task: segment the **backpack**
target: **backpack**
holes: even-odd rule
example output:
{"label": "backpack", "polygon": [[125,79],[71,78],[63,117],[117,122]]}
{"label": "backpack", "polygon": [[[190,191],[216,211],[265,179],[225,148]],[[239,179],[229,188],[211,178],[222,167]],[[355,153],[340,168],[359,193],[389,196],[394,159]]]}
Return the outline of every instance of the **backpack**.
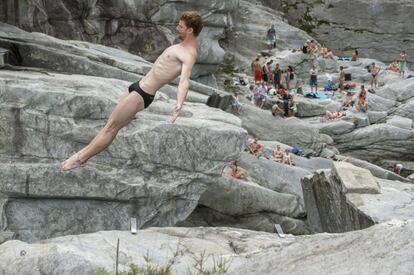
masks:
{"label": "backpack", "polygon": [[301,152],[300,148],[296,147],[293,147],[291,151],[293,154],[297,155],[301,153]]}

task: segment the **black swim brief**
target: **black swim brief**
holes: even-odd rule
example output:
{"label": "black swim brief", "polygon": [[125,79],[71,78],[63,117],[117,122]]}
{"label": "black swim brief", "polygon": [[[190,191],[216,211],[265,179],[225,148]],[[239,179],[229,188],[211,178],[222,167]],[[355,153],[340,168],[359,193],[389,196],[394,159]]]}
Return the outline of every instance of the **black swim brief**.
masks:
{"label": "black swim brief", "polygon": [[152,103],[154,99],[154,95],[151,95],[142,90],[140,86],[139,85],[139,81],[131,84],[128,89],[130,93],[133,91],[137,92],[140,96],[141,95],[144,101],[144,108],[146,108]]}

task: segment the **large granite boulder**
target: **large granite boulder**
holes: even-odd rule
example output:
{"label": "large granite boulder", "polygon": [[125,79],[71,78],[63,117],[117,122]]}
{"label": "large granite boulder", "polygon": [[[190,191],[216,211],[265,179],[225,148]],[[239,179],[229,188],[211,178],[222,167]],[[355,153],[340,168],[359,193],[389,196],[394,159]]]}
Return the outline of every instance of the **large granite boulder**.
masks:
{"label": "large granite boulder", "polygon": [[375,124],[360,128],[345,134],[332,136],[335,142],[335,145],[342,154],[351,156],[371,162],[380,164],[380,161],[384,159],[406,160],[408,161],[413,160],[414,146],[414,131],[405,129],[388,124],[382,123],[384,124]]}
{"label": "large granite boulder", "polygon": [[392,171],[388,170],[364,160],[359,159],[355,158],[349,156],[345,157],[338,154],[338,155],[335,156],[341,161],[345,161],[350,163],[358,167],[366,169],[370,171],[372,175],[378,178],[404,182],[409,182],[409,180],[397,174]]}
{"label": "large granite boulder", "polygon": [[285,119],[280,119],[273,117],[270,111],[260,109],[254,106],[245,106],[245,107],[241,113],[237,116],[242,120],[242,127],[247,130],[250,135],[257,137],[261,140],[272,141],[278,141],[288,145],[300,147],[302,150],[306,149],[310,149],[316,152],[320,152],[321,149],[332,143],[331,139],[325,139],[319,134],[318,130],[308,123],[297,118],[293,117]]}
{"label": "large granite boulder", "polygon": [[303,210],[303,200],[295,194],[290,194],[286,192],[288,190],[275,191],[271,189],[253,182],[248,182],[224,177],[209,184],[206,190],[200,198],[198,206],[185,221],[177,224],[180,226],[228,226],[248,229],[260,231],[274,232],[274,224],[280,224],[285,232],[297,235],[308,234],[309,230],[303,220],[305,213]]}
{"label": "large granite boulder", "polygon": [[48,72],[1,70],[0,75],[0,100],[2,104],[0,111],[0,140],[1,164],[0,168],[1,228],[13,232],[15,238],[31,241],[69,234],[77,234],[101,230],[128,229],[129,218],[137,217],[139,227],[172,225],[187,218],[197,205],[198,200],[205,190],[208,183],[220,176],[222,167],[229,161],[238,157],[246,142],[247,134],[241,127],[239,119],[220,110],[208,107],[203,103],[186,103],[182,115],[175,124],[167,123],[175,102],[160,92],[153,104],[143,112],[139,113],[133,121],[119,133],[112,145],[105,151],[90,160],[86,168],[66,173],[60,172],[59,162],[87,144],[101,129],[128,83],[122,80],[107,78],[77,75],[66,75]]}
{"label": "large granite boulder", "polygon": [[323,105],[319,103],[317,99],[313,99],[302,97],[297,97],[296,101],[297,107],[297,117],[305,117],[320,116],[325,115],[326,111],[326,107]]}
{"label": "large granite boulder", "polygon": [[392,82],[379,89],[377,93],[379,96],[392,100],[402,102],[406,102],[414,98],[414,78],[410,78],[408,79],[400,79],[402,80],[396,82]]}
{"label": "large granite boulder", "polygon": [[193,72],[193,77],[211,75],[222,61],[225,53],[219,44],[219,39],[223,38],[225,28],[229,26],[229,13],[238,7],[238,1],[234,0],[222,2],[214,0],[201,2],[189,1],[180,2],[174,1],[168,1],[156,2],[140,0],[132,1],[121,0],[113,1],[94,0],[94,1],[83,0],[73,3],[61,0],[57,1],[46,1],[42,2],[27,0],[17,3],[13,1],[7,0],[0,4],[0,21],[15,25],[25,30],[40,32],[63,39],[79,40],[91,42],[119,48],[144,57],[147,60],[153,62],[163,50],[177,40],[175,29],[181,12],[187,10],[199,10],[204,16],[204,28],[200,36],[198,64]]}
{"label": "large granite boulder", "polygon": [[206,274],[348,274],[388,274],[393,272],[405,275],[411,274],[414,267],[413,254],[413,244],[414,224],[412,220],[404,221],[395,220],[363,230],[339,234],[318,234],[310,236],[289,236],[281,238],[274,234],[230,228],[153,228],[138,231],[136,235],[132,235],[128,232],[112,231],[56,238],[33,244],[15,240],[0,245],[0,272],[4,274],[92,274],[99,270],[105,270],[110,274],[114,273],[117,260],[116,246],[119,239],[118,271],[129,271],[131,263],[143,269],[149,268],[158,269],[169,267],[172,274],[198,274],[201,270]]}
{"label": "large granite boulder", "polygon": [[320,170],[312,176],[305,177],[302,182],[306,207],[308,215],[307,218],[310,228],[316,232],[341,232],[366,228],[376,223],[381,223],[395,219],[412,219],[414,206],[413,200],[414,194],[414,185],[407,183],[376,178],[366,169],[354,166],[346,162],[339,162],[334,163],[331,170]]}
{"label": "large granite boulder", "polygon": [[406,103],[401,105],[396,109],[394,114],[407,118],[414,120],[414,100],[411,100]]}

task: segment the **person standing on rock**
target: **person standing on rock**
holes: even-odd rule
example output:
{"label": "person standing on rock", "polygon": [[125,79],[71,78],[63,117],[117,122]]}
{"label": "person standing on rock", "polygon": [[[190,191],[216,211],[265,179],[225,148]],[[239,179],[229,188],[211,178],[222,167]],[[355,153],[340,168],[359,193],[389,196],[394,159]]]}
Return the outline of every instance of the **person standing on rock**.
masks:
{"label": "person standing on rock", "polygon": [[380,71],[380,69],[376,66],[377,65],[373,62],[370,68],[371,76],[371,89],[377,88],[378,86],[378,75]]}
{"label": "person standing on rock", "polygon": [[258,55],[254,61],[253,61],[251,65],[252,71],[254,77],[254,81],[255,83],[263,81],[262,80],[262,67],[260,62],[260,58]]}
{"label": "person standing on rock", "polygon": [[315,66],[312,66],[311,70],[310,71],[310,80],[311,94],[313,94],[313,95],[317,93],[317,74],[318,72]]}
{"label": "person standing on rock", "polygon": [[407,65],[407,54],[403,50],[400,54],[399,62],[400,76],[404,77],[405,72]]}
{"label": "person standing on rock", "polygon": [[180,79],[178,87],[177,102],[170,120],[173,124],[183,108],[183,104],[188,92],[191,72],[197,58],[197,38],[203,27],[203,21],[201,16],[198,12],[192,11],[185,11],[181,15],[176,29],[181,42],[169,47],[158,57],[150,71],[140,80],[130,85],[128,91],[122,97],[110,116],[105,126],[98,134],[88,145],[65,161],[61,165],[61,171],[67,171],[84,166],[89,159],[107,148],[112,142],[120,129],[128,124],[133,119],[136,114],[149,106],[152,102],[157,91],[163,86],[169,83],[180,75]]}
{"label": "person standing on rock", "polygon": [[266,40],[268,48],[269,55],[271,52],[272,48],[276,48],[276,31],[274,27],[274,25],[272,25],[270,29],[267,32]]}
{"label": "person standing on rock", "polygon": [[274,85],[277,90],[280,89],[281,79],[282,74],[282,70],[280,69],[280,65],[277,63],[275,68],[273,72],[274,81]]}

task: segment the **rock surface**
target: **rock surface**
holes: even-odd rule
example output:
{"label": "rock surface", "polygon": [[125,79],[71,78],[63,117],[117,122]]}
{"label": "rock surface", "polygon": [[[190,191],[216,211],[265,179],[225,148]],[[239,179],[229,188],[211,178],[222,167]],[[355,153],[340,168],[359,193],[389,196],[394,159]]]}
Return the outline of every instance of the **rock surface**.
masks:
{"label": "rock surface", "polygon": [[366,169],[353,166],[352,164],[344,162],[334,163],[331,170],[321,170],[317,172],[312,176],[305,177],[302,181],[306,210],[308,214],[308,221],[310,228],[316,232],[340,232],[363,229],[371,226],[376,223],[381,223],[395,219],[412,219],[414,207],[414,185],[407,183],[376,178]]}
{"label": "rock surface", "polygon": [[[197,262],[203,264],[203,270],[212,272],[220,262],[228,274],[344,274],[388,274],[393,273],[410,275],[414,267],[413,249],[414,225],[413,221],[407,221],[392,221],[363,230],[341,234],[320,234],[309,236],[294,237],[289,235],[285,238],[280,238],[274,234],[227,228],[154,228],[138,231],[137,235],[119,231],[100,232],[76,236],[69,236],[48,240],[35,244],[29,244],[19,241],[10,241],[0,245],[0,272],[7,274],[47,274],[56,272],[60,274],[92,274],[99,268],[104,268],[111,273],[115,271],[116,246],[118,238],[120,242],[119,271],[128,270],[130,265],[135,264],[145,269],[146,265],[164,267],[174,258],[171,268],[173,274],[184,274],[190,272],[199,272]],[[149,257],[149,265],[143,258]]]}
{"label": "rock surface", "polygon": [[[138,114],[135,120],[122,131],[110,147],[91,161],[86,168],[73,172],[65,173],[59,172],[59,161],[87,144],[103,125],[127,83],[119,80],[86,76],[62,75],[53,73],[15,72],[2,70],[0,74],[0,82],[7,84],[0,94],[3,105],[1,109],[1,149],[2,157],[0,190],[5,204],[2,209],[3,227],[16,233],[17,238],[30,241],[66,234],[76,234],[100,230],[127,228],[129,217],[137,216],[141,227],[152,225],[172,225],[188,216],[196,206],[198,199],[205,189],[205,185],[220,174],[222,167],[229,161],[236,158],[245,145],[246,134],[235,117],[226,116],[224,112],[198,103],[189,103],[175,126],[167,123],[173,104],[157,100],[144,112]],[[56,225],[45,229],[48,223]],[[26,216],[31,216],[33,220],[28,220]]]}

